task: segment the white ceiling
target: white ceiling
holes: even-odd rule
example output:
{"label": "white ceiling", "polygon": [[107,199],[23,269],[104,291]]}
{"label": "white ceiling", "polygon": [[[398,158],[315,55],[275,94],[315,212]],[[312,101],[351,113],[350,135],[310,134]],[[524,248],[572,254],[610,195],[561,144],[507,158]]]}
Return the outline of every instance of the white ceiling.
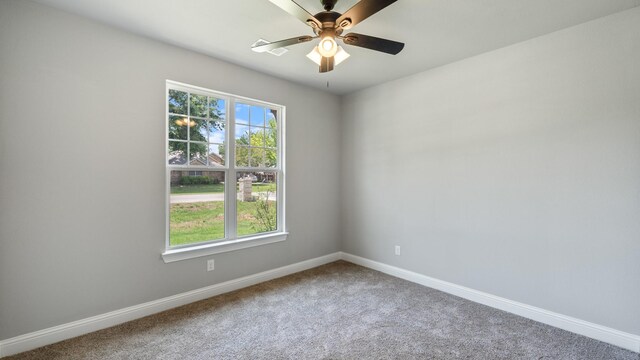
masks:
{"label": "white ceiling", "polygon": [[[355,27],[351,31],[398,41],[406,43],[404,50],[396,56],[389,55],[351,46],[344,47],[352,56],[330,73],[319,74],[317,66],[304,56],[315,46],[315,41],[290,47],[288,52],[281,57],[250,51],[250,45],[259,38],[275,41],[300,35],[312,35],[311,29],[267,0],[35,0],[41,3],[94,19],[128,31],[205,54],[279,77],[339,94],[343,94],[439,66],[522,41],[640,5],[640,0],[400,0]],[[296,0],[313,15],[323,9],[319,0]],[[342,13],[355,4],[357,0],[340,0],[334,10]]]}

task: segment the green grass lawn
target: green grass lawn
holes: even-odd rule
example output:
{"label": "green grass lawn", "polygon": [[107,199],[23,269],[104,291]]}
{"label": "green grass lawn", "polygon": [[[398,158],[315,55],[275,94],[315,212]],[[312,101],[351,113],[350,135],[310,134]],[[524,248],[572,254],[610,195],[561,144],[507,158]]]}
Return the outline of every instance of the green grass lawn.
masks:
{"label": "green grass lawn", "polygon": [[[207,202],[183,203],[171,204],[170,213],[170,240],[171,246],[190,244],[205,241],[220,239],[224,239],[224,202],[220,201]],[[258,202],[239,202],[237,204],[238,218],[237,222],[238,232],[238,236],[243,236],[259,233],[255,230],[259,223],[256,217]],[[269,205],[275,209],[275,201],[269,201]],[[200,185],[203,186],[212,186],[210,185]]]}
{"label": "green grass lawn", "polygon": [[[183,185],[171,186],[170,190],[171,194],[183,194],[206,193],[219,193],[224,192],[224,184],[219,184],[195,185]],[[276,191],[276,183],[253,183],[252,186],[252,192],[263,192],[267,191],[274,192]]]}
{"label": "green grass lawn", "polygon": [[268,192],[275,193],[276,191],[276,184],[274,183],[255,183],[253,184],[252,185],[252,193],[259,192],[265,192],[270,191]]}
{"label": "green grass lawn", "polygon": [[224,184],[220,183],[218,184],[194,185],[181,185],[171,186],[170,191],[171,194],[182,194],[205,193],[220,193],[224,192]]}

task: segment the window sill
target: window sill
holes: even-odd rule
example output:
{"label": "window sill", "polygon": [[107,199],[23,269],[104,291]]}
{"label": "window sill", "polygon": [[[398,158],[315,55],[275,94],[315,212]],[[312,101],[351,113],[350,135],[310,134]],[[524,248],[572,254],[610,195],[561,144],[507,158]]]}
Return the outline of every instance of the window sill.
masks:
{"label": "window sill", "polygon": [[230,240],[211,244],[207,244],[185,248],[166,250],[162,255],[164,262],[167,263],[199,257],[238,250],[258,246],[269,244],[286,240],[289,232],[281,232],[269,234]]}

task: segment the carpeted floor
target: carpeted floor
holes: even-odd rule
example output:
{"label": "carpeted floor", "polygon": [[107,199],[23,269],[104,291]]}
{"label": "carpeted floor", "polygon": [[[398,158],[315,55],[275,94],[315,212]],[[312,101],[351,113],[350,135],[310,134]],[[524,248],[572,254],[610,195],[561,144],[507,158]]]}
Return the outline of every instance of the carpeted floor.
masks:
{"label": "carpeted floor", "polygon": [[205,300],[107,329],[14,356],[6,359],[537,359],[640,359],[638,354],[513,315],[339,260],[334,263]]}

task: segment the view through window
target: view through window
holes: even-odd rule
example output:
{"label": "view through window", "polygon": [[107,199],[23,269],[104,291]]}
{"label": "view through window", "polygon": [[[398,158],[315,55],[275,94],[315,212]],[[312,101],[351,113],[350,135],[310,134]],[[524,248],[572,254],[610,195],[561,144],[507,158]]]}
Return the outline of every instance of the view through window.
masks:
{"label": "view through window", "polygon": [[281,157],[282,107],[176,83],[167,82],[167,179],[169,192],[168,227],[168,248],[183,247],[252,237],[264,234],[282,231],[282,162]]}

